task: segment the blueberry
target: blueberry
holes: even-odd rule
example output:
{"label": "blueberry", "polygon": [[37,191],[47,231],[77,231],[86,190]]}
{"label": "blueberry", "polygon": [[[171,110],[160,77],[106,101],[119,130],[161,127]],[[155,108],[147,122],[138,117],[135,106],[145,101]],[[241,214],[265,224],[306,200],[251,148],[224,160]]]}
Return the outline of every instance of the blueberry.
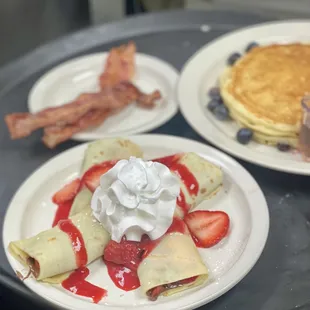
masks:
{"label": "blueberry", "polygon": [[259,46],[260,45],[256,42],[252,42],[248,44],[245,50],[245,52],[249,52],[251,50],[255,47]]}
{"label": "blueberry", "polygon": [[251,140],[253,136],[253,131],[251,129],[245,128],[241,128],[237,133],[236,137],[238,142],[245,145],[246,144],[248,144]]}
{"label": "blueberry", "polygon": [[215,108],[222,104],[222,102],[215,99],[211,99],[208,103],[207,106],[208,110],[212,112],[214,112]]}
{"label": "blueberry", "polygon": [[208,94],[210,98],[218,100],[221,100],[221,96],[219,87],[213,87],[209,90]]}
{"label": "blueberry", "polygon": [[228,65],[232,66],[233,65],[234,65],[237,60],[241,57],[241,54],[237,52],[236,52],[232,54],[231,54],[228,59],[227,61]]}
{"label": "blueberry", "polygon": [[221,104],[217,105],[213,111],[214,114],[217,119],[223,121],[229,119],[229,111],[225,105],[224,104]]}
{"label": "blueberry", "polygon": [[286,152],[290,150],[291,148],[292,147],[288,144],[284,143],[278,143],[277,146],[278,150],[282,152]]}

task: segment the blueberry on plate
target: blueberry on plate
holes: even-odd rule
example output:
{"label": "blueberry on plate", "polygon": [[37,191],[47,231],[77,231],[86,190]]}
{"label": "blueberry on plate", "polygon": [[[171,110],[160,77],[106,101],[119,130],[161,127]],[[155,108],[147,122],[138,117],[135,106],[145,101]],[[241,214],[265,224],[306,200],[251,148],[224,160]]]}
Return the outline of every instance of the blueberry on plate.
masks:
{"label": "blueberry on plate", "polygon": [[209,89],[208,94],[211,99],[215,99],[220,101],[221,100],[221,96],[219,87],[213,87]]}
{"label": "blueberry on plate", "polygon": [[233,65],[234,65],[237,60],[241,57],[241,54],[237,52],[236,52],[232,54],[231,54],[228,59],[227,61],[228,65],[232,66]]}
{"label": "blueberry on plate", "polygon": [[248,52],[254,48],[260,45],[256,42],[252,42],[248,44],[245,50],[245,52]]}
{"label": "blueberry on plate", "polygon": [[291,147],[289,144],[285,143],[278,143],[277,146],[278,150],[282,152],[286,152],[290,150],[291,148]]}
{"label": "blueberry on plate", "polygon": [[237,133],[236,137],[238,142],[245,145],[249,143],[251,140],[253,136],[253,131],[251,129],[247,128],[241,128]]}
{"label": "blueberry on plate", "polygon": [[207,106],[208,110],[212,112],[214,112],[215,108],[219,106],[220,105],[222,105],[222,102],[216,99],[212,99],[208,102]]}
{"label": "blueberry on plate", "polygon": [[217,119],[223,121],[229,119],[229,111],[227,107],[223,104],[219,104],[218,107],[217,105],[213,111],[214,114]]}

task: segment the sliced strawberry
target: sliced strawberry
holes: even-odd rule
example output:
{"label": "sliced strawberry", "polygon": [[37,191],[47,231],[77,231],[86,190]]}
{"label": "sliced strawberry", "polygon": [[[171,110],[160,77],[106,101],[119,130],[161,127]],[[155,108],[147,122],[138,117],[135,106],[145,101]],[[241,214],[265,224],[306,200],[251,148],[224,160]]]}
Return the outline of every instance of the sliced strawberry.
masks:
{"label": "sliced strawberry", "polygon": [[193,239],[198,247],[211,247],[215,245],[227,235],[229,227],[230,221],[228,216],[225,212],[219,211],[195,211],[189,213],[185,216],[184,220],[188,227],[192,235]]}
{"label": "sliced strawberry", "polygon": [[143,251],[140,247],[140,242],[128,241],[124,237],[120,243],[118,243],[112,240],[109,242],[104,251],[104,259],[119,265],[122,265],[134,271],[138,268],[140,262],[141,262]]}
{"label": "sliced strawberry", "polygon": [[71,182],[72,183],[67,184],[61,189],[53,195],[52,200],[55,204],[59,205],[63,204],[68,201],[71,201],[75,197],[79,190],[80,186],[80,179],[76,179]]}
{"label": "sliced strawberry", "polygon": [[109,161],[105,162],[101,163],[103,164],[98,164],[93,166],[88,170],[86,172],[83,176],[82,181],[82,183],[86,185],[91,192],[94,192],[97,187],[99,186],[100,182],[100,177],[108,171],[115,165],[117,161]]}

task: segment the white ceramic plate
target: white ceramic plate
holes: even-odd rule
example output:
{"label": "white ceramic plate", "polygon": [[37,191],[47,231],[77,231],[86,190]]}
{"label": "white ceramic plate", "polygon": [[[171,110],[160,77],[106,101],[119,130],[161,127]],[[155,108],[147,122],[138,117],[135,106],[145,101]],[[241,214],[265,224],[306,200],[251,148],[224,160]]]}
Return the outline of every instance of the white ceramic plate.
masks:
{"label": "white ceramic plate", "polygon": [[250,162],[277,170],[293,173],[310,175],[310,163],[303,162],[300,156],[295,152],[284,153],[279,151],[274,147],[264,145],[252,142],[246,146],[240,144],[235,140],[235,136],[239,127],[232,121],[217,121],[213,115],[205,108],[209,100],[207,93],[210,88],[217,85],[219,77],[225,68],[227,59],[233,52],[239,52],[243,53],[246,46],[253,41],[263,44],[297,42],[310,42],[310,21],[291,21],[289,22],[267,23],[242,29],[223,36],[202,48],[195,54],[191,58],[185,65],[182,71],[177,88],[177,95],[182,113],[191,126],[203,137],[218,147],[238,157]]}
{"label": "white ceramic plate", "polygon": [[[152,130],[162,125],[169,120],[177,113],[178,107],[177,101],[175,98],[175,88],[178,77],[178,72],[169,64],[155,57],[139,53],[136,56],[136,64],[137,72],[134,82],[143,92],[149,93],[157,89],[161,91],[163,98],[157,102],[157,106],[152,109],[143,109],[138,107],[133,103],[119,113],[110,117],[100,126],[74,135],[72,139],[83,141],[94,140],[109,136],[114,136],[134,134]],[[28,99],[28,108],[31,113],[36,113],[45,108],[58,106],[71,101],[84,92],[90,92],[99,90],[98,79],[103,70],[108,53],[98,53],[79,57],[61,64],[45,74],[37,81],[30,92]]]}
{"label": "white ceramic plate", "polygon": [[[85,310],[98,309],[130,309],[138,307],[140,309],[178,309],[192,309],[207,303],[223,294],[234,286],[247,274],[257,261],[263,249],[267,238],[269,227],[269,219],[268,208],[264,197],[257,183],[247,171],[239,164],[228,156],[210,147],[200,143],[177,137],[161,135],[140,135],[129,138],[142,147],[146,160],[179,152],[196,152],[205,158],[220,166],[224,172],[224,187],[215,197],[202,203],[198,209],[223,210],[229,214],[231,221],[231,227],[228,237],[215,247],[208,249],[199,249],[202,257],[210,270],[210,281],[204,285],[170,297],[161,297],[155,302],[148,301],[141,293],[139,289],[129,292],[125,292],[115,287],[109,278],[104,264],[100,258],[89,266],[91,272],[87,280],[108,290],[108,296],[98,304],[93,304],[87,299],[73,295],[59,286],[52,286],[36,282],[33,278],[23,282],[35,292],[51,302],[68,309],[81,309]],[[9,205],[5,218],[3,232],[3,241],[9,262],[14,270],[22,270],[21,265],[13,259],[7,251],[7,247],[10,241],[32,236],[51,227],[56,207],[51,201],[51,197],[55,191],[71,180],[77,177],[87,145],[83,144],[62,153],[49,161],[33,173],[24,183],[17,192]]]}

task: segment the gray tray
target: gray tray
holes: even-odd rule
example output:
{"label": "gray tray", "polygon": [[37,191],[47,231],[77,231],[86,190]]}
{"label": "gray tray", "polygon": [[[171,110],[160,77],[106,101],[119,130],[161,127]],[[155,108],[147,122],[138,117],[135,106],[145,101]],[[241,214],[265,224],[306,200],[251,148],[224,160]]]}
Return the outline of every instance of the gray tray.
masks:
{"label": "gray tray", "polygon": [[[145,15],[98,27],[90,28],[50,43],[15,61],[0,70],[0,109],[1,119],[8,113],[27,110],[27,95],[35,81],[44,73],[56,65],[70,58],[89,53],[107,50],[113,46],[132,39],[137,43],[139,51],[159,57],[169,62],[180,70],[187,59],[199,48],[220,35],[240,27],[267,20],[257,15],[218,11],[219,12],[175,11],[163,13]],[[237,286],[215,301],[201,308],[216,310],[269,310],[310,309],[310,233],[309,178],[281,173],[255,166],[241,161],[258,182],[266,196],[270,210],[271,222],[270,233],[266,247],[260,259],[253,269]],[[13,194],[25,179],[37,168],[46,161],[60,152],[79,143],[70,141],[52,151],[45,148],[40,141],[40,132],[24,140],[10,141],[4,122],[0,121],[0,231],[2,232],[3,220],[7,206]],[[44,309],[52,306],[47,304],[40,298],[29,290],[17,279],[6,258],[1,243],[0,252],[0,282],[14,291],[19,297],[26,296],[37,301],[35,306]],[[153,132],[182,136],[204,142],[190,127],[179,112],[170,122],[155,130]],[[211,30],[207,32],[201,31],[201,25],[208,25]]]}

